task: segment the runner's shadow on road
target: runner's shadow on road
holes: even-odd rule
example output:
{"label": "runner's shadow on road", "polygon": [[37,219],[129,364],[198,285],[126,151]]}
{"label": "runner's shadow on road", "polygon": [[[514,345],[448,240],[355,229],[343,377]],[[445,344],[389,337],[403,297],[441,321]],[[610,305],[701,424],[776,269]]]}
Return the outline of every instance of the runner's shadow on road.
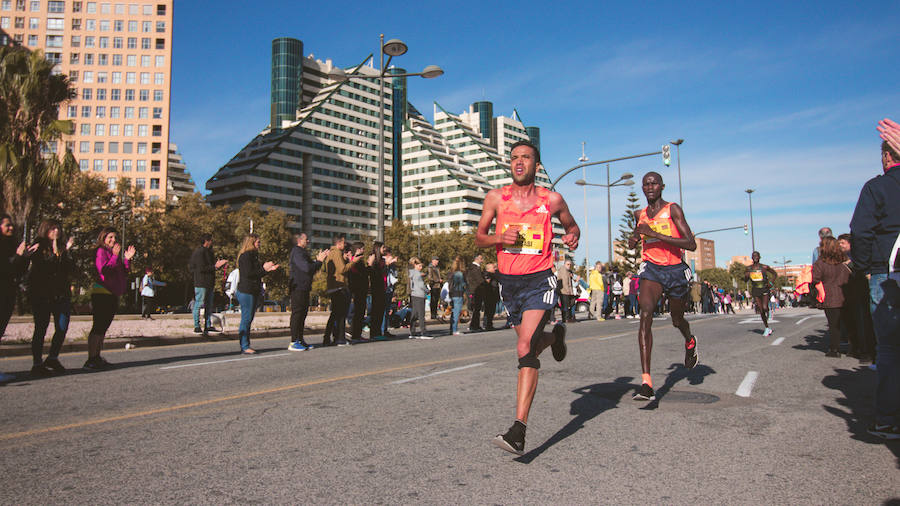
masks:
{"label": "runner's shadow on road", "polygon": [[702,384],[707,376],[717,372],[707,365],[701,364],[691,369],[686,368],[682,363],[672,363],[667,369],[672,372],[667,376],[663,385],[655,391],[655,400],[648,402],[645,406],[639,409],[646,410],[654,410],[659,407],[659,403],[671,390],[674,385],[686,378],[691,385],[697,385]]}
{"label": "runner's shadow on road", "polygon": [[514,460],[522,463],[529,464],[546,450],[582,429],[586,423],[600,414],[610,409],[616,408],[623,396],[634,390],[633,377],[619,377],[614,382],[590,385],[573,390],[574,393],[582,395],[571,403],[570,411],[575,417],[542,444]]}
{"label": "runner's shadow on road", "polygon": [[866,366],[860,366],[854,370],[842,369],[835,369],[834,374],[824,377],[821,383],[829,389],[841,391],[843,398],[836,399],[837,403],[845,409],[822,405],[825,411],[844,420],[852,439],[871,444],[883,444],[895,455],[897,468],[900,469],[900,440],[888,441],[869,434],[866,429],[874,420],[874,391],[877,379],[877,373]]}

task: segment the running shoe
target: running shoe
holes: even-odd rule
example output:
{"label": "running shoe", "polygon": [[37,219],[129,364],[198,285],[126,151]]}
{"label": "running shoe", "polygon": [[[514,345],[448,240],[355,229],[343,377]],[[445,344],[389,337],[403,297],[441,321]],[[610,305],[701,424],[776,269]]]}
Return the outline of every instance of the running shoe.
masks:
{"label": "running shoe", "polygon": [[656,399],[654,390],[649,384],[643,383],[639,390],[634,394],[633,399],[637,401],[651,401]]}
{"label": "running shoe", "polygon": [[494,445],[513,454],[520,455],[524,455],[524,445],[526,426],[521,422],[517,420],[505,434],[497,435],[493,440]]}
{"label": "running shoe", "polygon": [[31,368],[30,373],[32,377],[46,378],[52,376],[53,372],[49,368],[45,366],[41,363],[38,363]]}
{"label": "running shoe", "polygon": [[44,366],[52,370],[57,373],[64,373],[66,370],[64,366],[60,362],[57,358],[48,358],[43,361]]}
{"label": "running shoe", "polygon": [[194,328],[193,333],[196,334],[201,334],[203,333],[202,329],[198,326]]}
{"label": "running shoe", "polygon": [[99,356],[90,358],[84,363],[83,368],[87,370],[96,371],[107,370],[105,369],[111,368],[111,364],[101,357]]}
{"label": "running shoe", "polygon": [[351,346],[351,342],[349,341],[340,341],[335,343],[335,345],[339,347],[344,347]]}
{"label": "running shoe", "polygon": [[305,345],[298,341],[297,342],[293,342],[289,345],[287,349],[290,351],[305,351],[309,349],[309,347]]}
{"label": "running shoe", "polygon": [[221,330],[211,326],[206,329],[205,328],[204,334],[211,333],[219,333],[223,332]]}
{"label": "running shoe", "polygon": [[434,338],[435,337],[425,334],[421,334],[415,337],[418,339],[423,340],[433,340]]}
{"label": "running shoe", "polygon": [[826,352],[826,357],[831,358],[841,358],[841,354],[839,351],[833,350],[829,350],[831,351]]}
{"label": "running shoe", "polygon": [[555,339],[551,346],[552,355],[556,361],[560,362],[565,359],[567,352],[567,347],[565,343],[566,331],[566,326],[562,322],[553,327],[552,333],[555,337]]}
{"label": "running shoe", "polygon": [[876,423],[869,427],[867,431],[870,434],[889,440],[895,440],[900,439],[900,426],[883,424],[878,424]]}
{"label": "running shoe", "polygon": [[697,351],[697,342],[696,337],[692,335],[690,341],[685,344],[685,355],[684,366],[689,369],[694,368],[699,362],[699,354]]}
{"label": "running shoe", "polygon": [[771,335],[773,332],[773,330],[772,329],[767,327],[764,331],[763,333],[763,337],[767,337]]}

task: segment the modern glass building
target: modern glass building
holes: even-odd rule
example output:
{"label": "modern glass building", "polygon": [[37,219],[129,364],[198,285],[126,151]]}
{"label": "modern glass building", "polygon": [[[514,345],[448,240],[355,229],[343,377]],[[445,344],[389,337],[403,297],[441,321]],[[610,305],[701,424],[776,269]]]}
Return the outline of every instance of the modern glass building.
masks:
{"label": "modern glass building", "polygon": [[540,128],[533,126],[529,126],[525,128],[527,136],[528,136],[532,144],[536,146],[540,151]]}
{"label": "modern glass building", "polygon": [[[392,153],[401,153],[403,139],[402,134],[407,115],[407,77],[396,77],[391,79],[392,104],[395,104],[392,113]],[[403,199],[402,185],[403,177],[403,156],[392,156],[392,166],[393,198],[391,208],[392,219],[402,219]],[[392,67],[388,70],[388,74],[405,74],[406,70],[402,68]]]}
{"label": "modern glass building", "polygon": [[303,43],[297,39],[284,37],[272,40],[271,91],[271,110],[270,127],[274,130],[280,129],[283,121],[290,122],[296,120],[296,115],[302,92],[301,84],[302,80],[302,60]]}
{"label": "modern glass building", "polygon": [[471,113],[477,114],[478,118],[478,131],[484,139],[490,139],[492,144],[494,144],[493,125],[493,106],[492,102],[486,101],[480,101],[472,104],[470,109]]}

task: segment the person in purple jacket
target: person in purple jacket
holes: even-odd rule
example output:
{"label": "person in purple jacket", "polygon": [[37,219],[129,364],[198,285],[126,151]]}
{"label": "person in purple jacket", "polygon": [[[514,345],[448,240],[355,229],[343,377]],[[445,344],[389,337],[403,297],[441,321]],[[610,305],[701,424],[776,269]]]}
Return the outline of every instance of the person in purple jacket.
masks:
{"label": "person in purple jacket", "polygon": [[84,365],[84,369],[97,371],[110,368],[111,364],[100,356],[105,335],[116,313],[120,296],[125,293],[127,286],[127,271],[135,252],[134,246],[129,246],[122,253],[122,246],[118,241],[117,233],[114,228],[106,227],[99,234],[96,246],[94,278],[91,294],[93,324],[88,337],[88,358]]}

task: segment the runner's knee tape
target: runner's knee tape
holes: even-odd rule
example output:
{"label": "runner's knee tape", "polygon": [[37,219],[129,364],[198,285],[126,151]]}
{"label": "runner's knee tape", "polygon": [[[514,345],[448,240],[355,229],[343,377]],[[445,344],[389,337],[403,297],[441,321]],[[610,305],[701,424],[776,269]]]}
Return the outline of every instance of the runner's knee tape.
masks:
{"label": "runner's knee tape", "polygon": [[529,354],[523,357],[519,358],[519,362],[518,369],[526,368],[540,369],[540,360],[530,352]]}

